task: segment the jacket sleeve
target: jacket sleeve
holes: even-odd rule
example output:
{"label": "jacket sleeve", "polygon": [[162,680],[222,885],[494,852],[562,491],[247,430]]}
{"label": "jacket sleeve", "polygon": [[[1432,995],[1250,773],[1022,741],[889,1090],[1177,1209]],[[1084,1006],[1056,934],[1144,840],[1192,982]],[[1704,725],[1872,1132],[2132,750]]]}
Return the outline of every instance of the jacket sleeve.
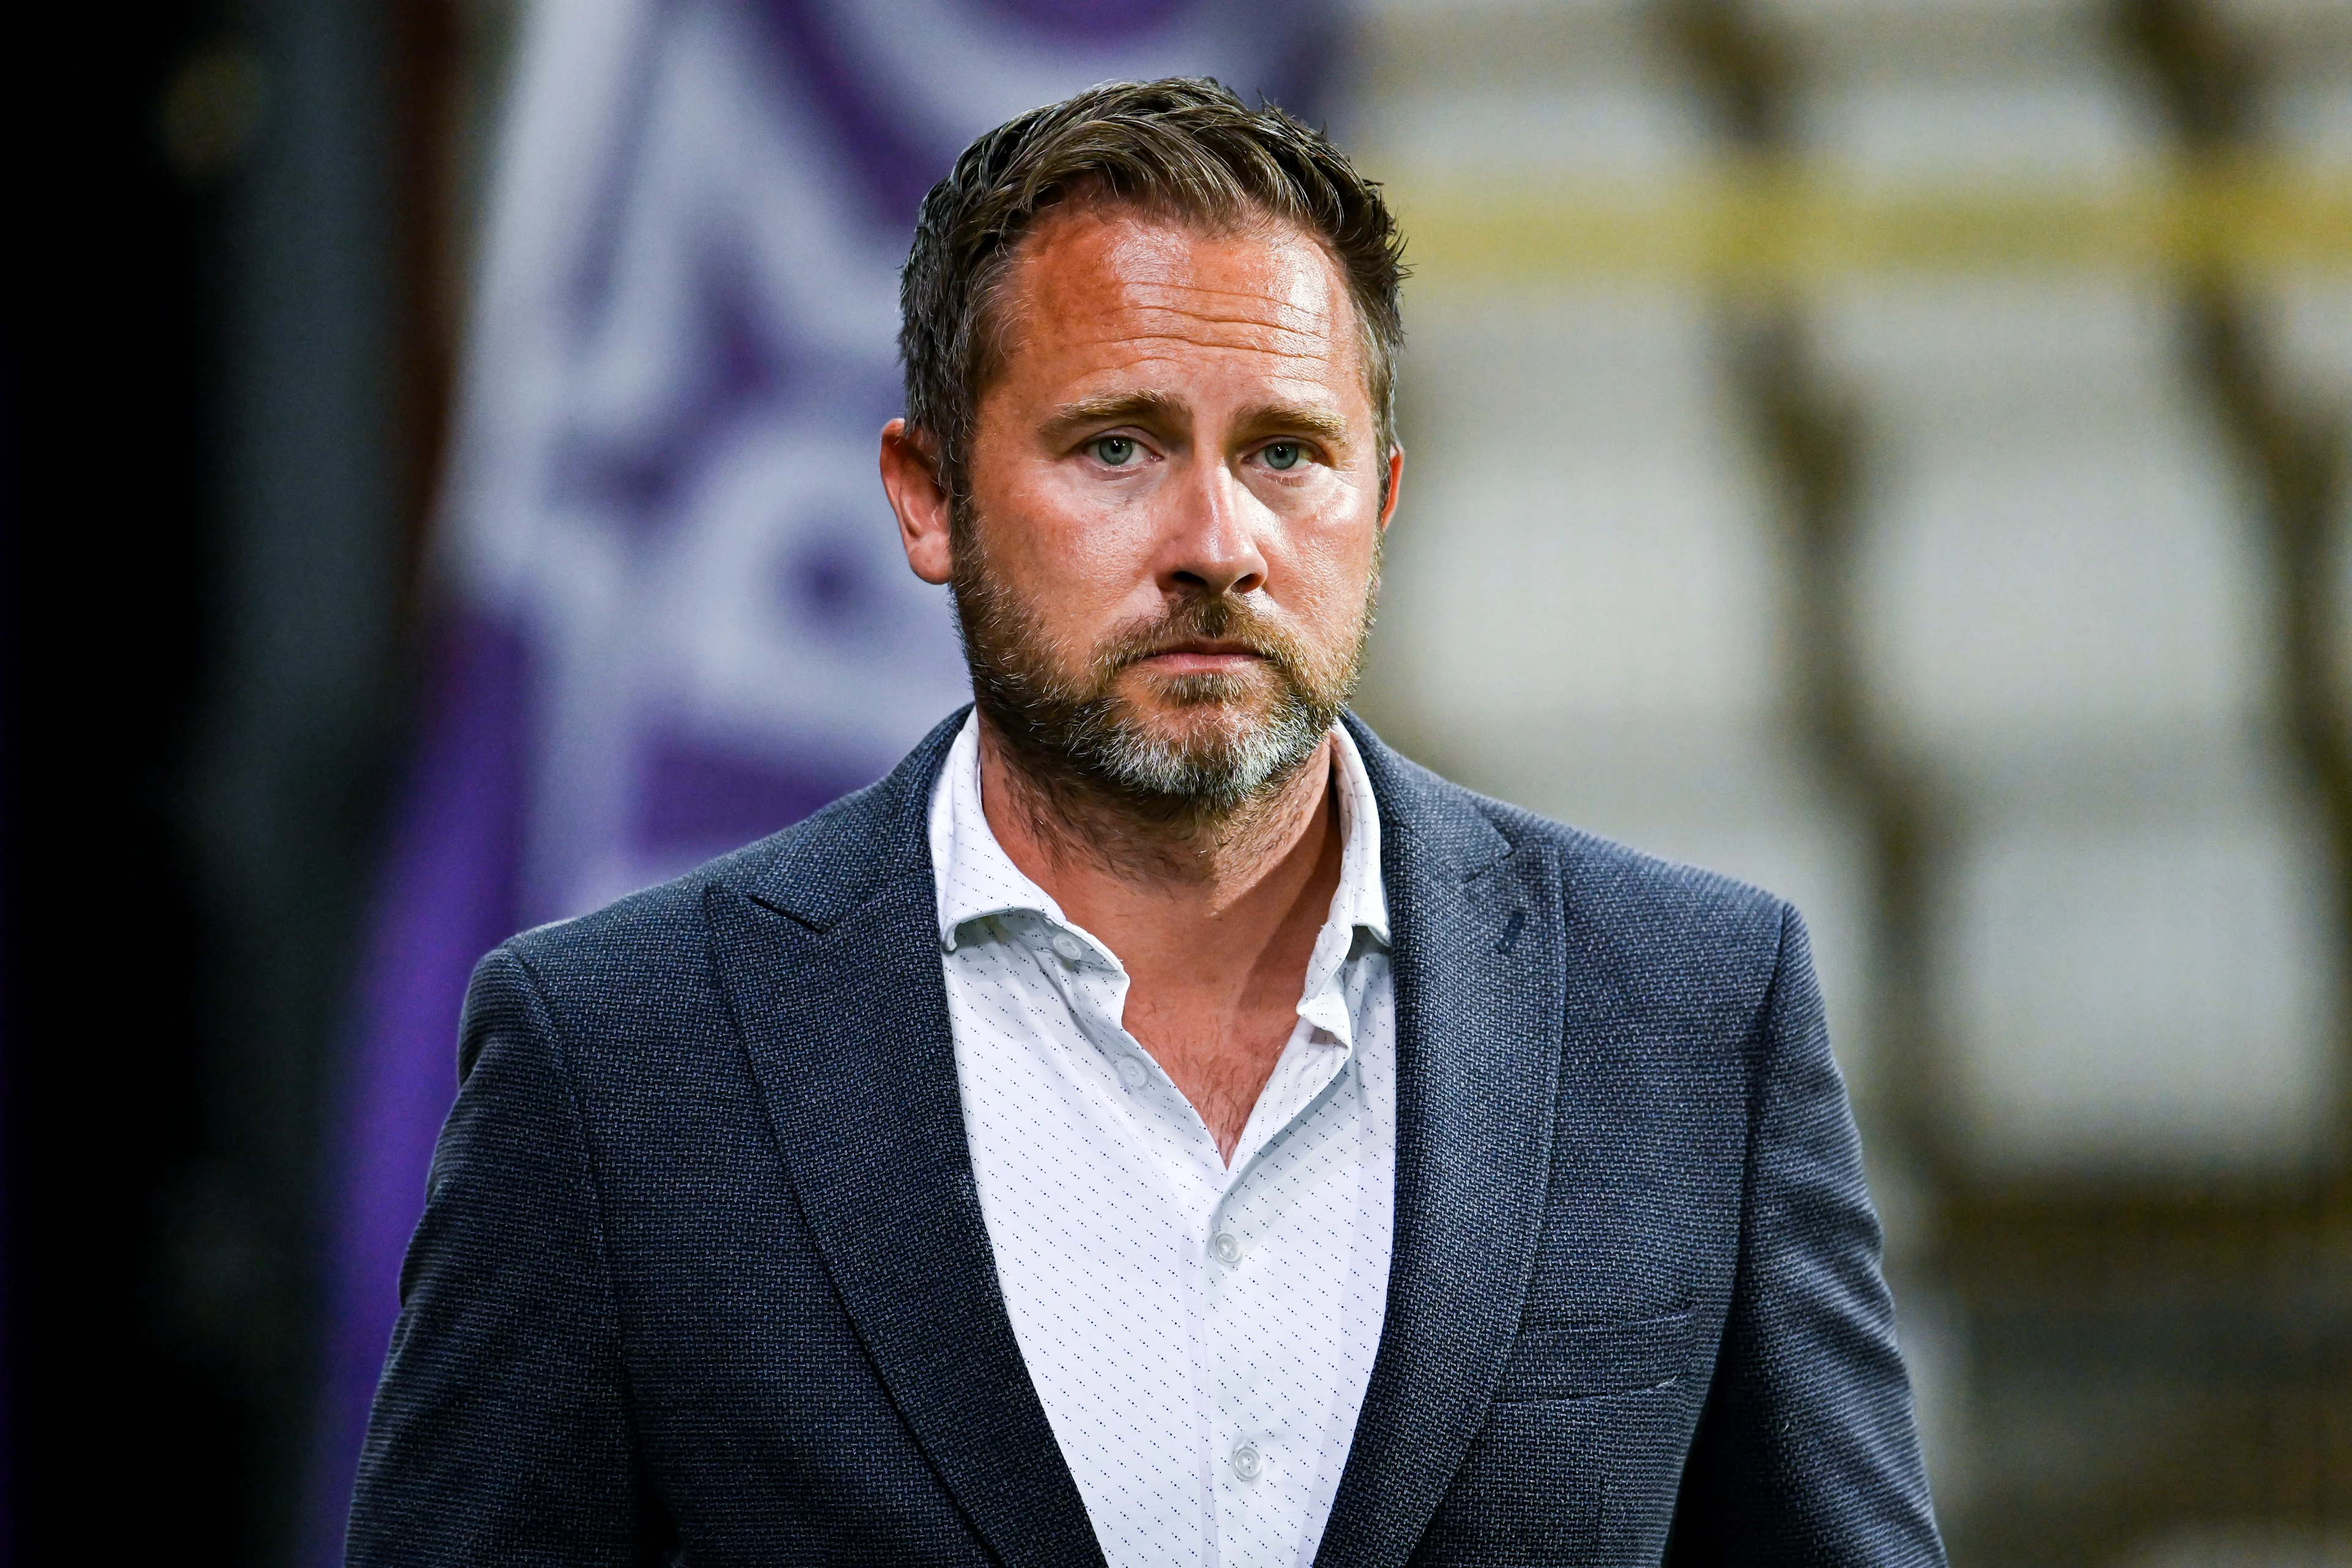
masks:
{"label": "jacket sleeve", "polygon": [[639,1500],[619,1352],[617,1316],[604,1248],[598,1195],[551,1016],[524,962],[504,948],[484,959],[470,983],[459,1038],[459,1092],[436,1147],[426,1207],[403,1266],[401,1312],[372,1412],[346,1539],[350,1568],[493,1563],[597,1568],[634,1560]]}
{"label": "jacket sleeve", "polygon": [[1891,1301],[1880,1268],[1882,1236],[1865,1190],[1855,1125],[1834,1059],[1802,922],[1785,910],[1778,964],[1761,1013],[1739,1260],[1715,1381],[1685,1472],[1667,1561],[1675,1568],[1802,1564],[1807,1568],[1906,1568],[1944,1563],[1916,1436],[1910,1392],[1895,1338]]}

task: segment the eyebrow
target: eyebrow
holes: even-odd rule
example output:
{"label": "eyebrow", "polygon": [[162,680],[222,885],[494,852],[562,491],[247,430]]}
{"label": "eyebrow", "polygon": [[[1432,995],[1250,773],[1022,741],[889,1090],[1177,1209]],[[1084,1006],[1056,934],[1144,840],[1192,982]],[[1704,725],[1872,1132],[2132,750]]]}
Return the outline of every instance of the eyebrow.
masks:
{"label": "eyebrow", "polygon": [[1247,410],[1238,423],[1242,428],[1256,431],[1294,431],[1336,446],[1345,446],[1349,431],[1345,418],[1327,409],[1292,404],[1267,404]]}
{"label": "eyebrow", "polygon": [[1166,393],[1148,390],[1096,396],[1061,406],[1043,426],[1042,433],[1049,442],[1056,442],[1087,426],[1138,422],[1190,426],[1190,412],[1177,397]]}
{"label": "eyebrow", "polygon": [[[1172,394],[1150,390],[1101,395],[1064,405],[1044,425],[1043,433],[1048,441],[1057,441],[1087,426],[1134,422],[1189,427],[1192,423],[1190,408]],[[1236,426],[1253,432],[1292,431],[1338,446],[1346,444],[1349,431],[1346,420],[1332,411],[1297,404],[1263,404],[1244,411]]]}

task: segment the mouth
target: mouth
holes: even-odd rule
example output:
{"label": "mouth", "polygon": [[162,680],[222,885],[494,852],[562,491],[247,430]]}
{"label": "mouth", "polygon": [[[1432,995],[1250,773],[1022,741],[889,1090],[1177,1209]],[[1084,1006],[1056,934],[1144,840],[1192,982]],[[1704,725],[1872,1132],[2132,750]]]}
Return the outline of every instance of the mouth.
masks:
{"label": "mouth", "polygon": [[1171,645],[1134,661],[1135,665],[1169,677],[1231,673],[1265,662],[1265,656],[1245,644],[1227,639],[1195,638]]}

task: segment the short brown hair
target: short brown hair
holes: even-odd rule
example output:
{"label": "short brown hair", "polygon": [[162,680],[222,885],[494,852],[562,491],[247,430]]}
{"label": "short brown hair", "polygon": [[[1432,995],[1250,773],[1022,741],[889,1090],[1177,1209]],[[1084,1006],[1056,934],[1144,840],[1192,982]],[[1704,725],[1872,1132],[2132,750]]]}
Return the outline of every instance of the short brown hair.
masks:
{"label": "short brown hair", "polygon": [[1056,203],[1093,188],[1108,199],[1221,227],[1265,216],[1297,225],[1326,244],[1344,275],[1363,337],[1367,379],[1383,459],[1393,444],[1393,369],[1401,342],[1402,238],[1375,182],[1363,178],[1326,136],[1269,103],[1254,110],[1213,79],[1171,79],[1102,85],[1016,117],[974,141],[924,200],[902,279],[900,344],[908,424],[935,442],[941,483],[959,504],[963,499],[977,405],[1003,347],[995,336],[994,296],[1029,226]]}

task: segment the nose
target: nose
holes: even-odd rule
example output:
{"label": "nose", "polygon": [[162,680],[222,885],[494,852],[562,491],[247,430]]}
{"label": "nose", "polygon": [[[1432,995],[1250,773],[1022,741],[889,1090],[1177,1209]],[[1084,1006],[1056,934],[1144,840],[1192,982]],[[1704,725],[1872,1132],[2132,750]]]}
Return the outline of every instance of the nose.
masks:
{"label": "nose", "polygon": [[1228,465],[1215,461],[1195,462],[1190,483],[1175,488],[1171,531],[1163,545],[1162,587],[1175,594],[1213,596],[1246,595],[1265,586],[1268,565],[1251,521],[1255,502]]}

